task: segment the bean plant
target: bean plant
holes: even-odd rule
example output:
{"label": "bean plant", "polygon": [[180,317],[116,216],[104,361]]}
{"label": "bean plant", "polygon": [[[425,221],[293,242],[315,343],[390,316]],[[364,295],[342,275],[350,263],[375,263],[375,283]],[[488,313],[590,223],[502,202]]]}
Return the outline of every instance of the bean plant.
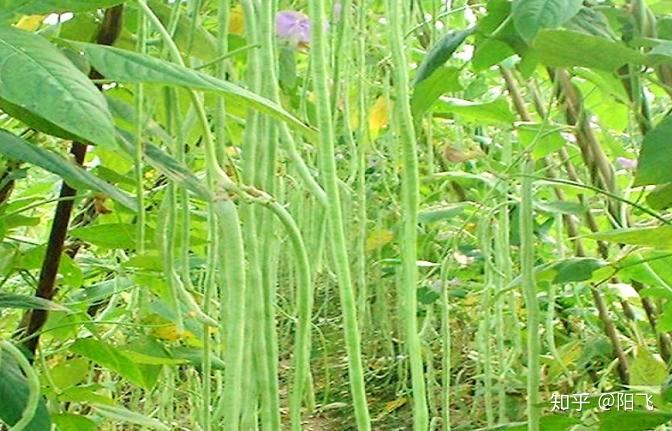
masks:
{"label": "bean plant", "polygon": [[672,429],[672,217],[672,152],[667,144],[672,133],[672,1],[664,0],[0,0],[0,431],[229,430],[233,431],[392,430],[435,431],[631,431]]}

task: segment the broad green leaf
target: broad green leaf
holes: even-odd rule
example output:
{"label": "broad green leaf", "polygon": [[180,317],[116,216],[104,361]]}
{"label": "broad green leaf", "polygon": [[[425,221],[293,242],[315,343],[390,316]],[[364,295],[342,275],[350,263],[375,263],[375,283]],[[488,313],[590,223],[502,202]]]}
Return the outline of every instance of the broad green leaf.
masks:
{"label": "broad green leaf", "polygon": [[[29,390],[27,380],[13,356],[3,351],[0,363],[0,421],[11,426],[20,420],[29,396]],[[44,400],[40,399],[34,416],[32,420],[23,431],[43,431],[51,429],[51,420],[45,404]]]}
{"label": "broad green leaf", "polygon": [[38,297],[25,295],[6,293],[0,293],[0,309],[4,308],[27,309],[37,309],[57,311],[69,311],[68,308],[54,302]]}
{"label": "broad green leaf", "polygon": [[603,412],[596,413],[599,420],[599,431],[612,431],[616,430],[639,431],[652,430],[658,426],[668,423],[672,418],[672,413],[654,412],[638,410],[634,411],[626,411],[611,410]]}
{"label": "broad green leaf", "polygon": [[561,201],[552,201],[550,202],[535,202],[535,207],[540,210],[552,213],[568,214],[579,215],[585,214],[587,210],[584,206],[580,204],[575,202]]}
{"label": "broad green leaf", "polygon": [[532,155],[537,160],[541,159],[552,153],[556,152],[567,143],[557,128],[549,128],[549,125],[524,123],[517,126],[517,133],[519,138],[526,148],[534,143],[532,150]]}
{"label": "broad green leaf", "polygon": [[614,35],[609,26],[606,16],[601,11],[591,7],[582,7],[578,14],[564,24],[564,27],[570,30],[580,31],[591,35],[600,36],[612,39]]}
{"label": "broad green leaf", "polygon": [[63,390],[76,385],[84,381],[89,373],[90,369],[90,363],[88,359],[77,357],[63,360],[59,362],[50,369],[50,374],[51,380],[59,391]]}
{"label": "broad green leaf", "polygon": [[605,266],[605,262],[601,260],[593,258],[572,258],[560,261],[552,265],[552,269],[556,272],[556,274],[552,281],[553,283],[560,284],[583,281],[591,279],[595,271]]}
{"label": "broad green leaf", "polygon": [[418,222],[422,224],[429,224],[440,221],[450,219],[461,214],[469,204],[467,203],[456,203],[420,211],[418,215]]}
{"label": "broad green leaf", "polygon": [[665,41],[660,43],[651,49],[648,53],[647,57],[651,64],[672,64],[672,42]]}
{"label": "broad green leaf", "polygon": [[12,160],[23,161],[42,168],[59,176],[75,188],[84,188],[101,192],[109,196],[113,199],[131,210],[137,209],[135,199],[77,165],[48,150],[36,146],[0,128],[0,153]]}
{"label": "broad green leaf", "polygon": [[107,8],[121,3],[125,0],[0,0],[0,20],[20,14],[26,15],[71,12],[82,12],[95,10],[101,8]]}
{"label": "broad green leaf", "polygon": [[63,402],[84,403],[90,404],[91,403],[116,405],[116,401],[106,395],[102,394],[98,392],[108,392],[102,385],[96,384],[92,384],[90,385],[81,385],[69,388],[62,392],[58,397],[59,401]]}
{"label": "broad green leaf", "polygon": [[472,60],[472,64],[474,71],[479,72],[499,63],[516,54],[515,50],[506,42],[496,39],[483,39],[477,46]]}
{"label": "broad green leaf", "polygon": [[137,385],[146,389],[152,389],[153,383],[145,375],[142,368],[137,365],[114,346],[91,338],[77,340],[70,348],[70,351],[77,353],[90,359],[101,366],[117,373],[132,383]]}
{"label": "broad green leaf", "polygon": [[115,421],[115,423],[122,422],[126,422],[161,431],[171,431],[168,426],[157,420],[141,414],[134,412],[122,407],[103,404],[94,404],[93,406],[100,415]]}
{"label": "broad green leaf", "polygon": [[442,95],[449,92],[456,92],[463,89],[459,81],[459,69],[451,67],[441,67],[434,71],[431,76],[415,85],[411,101],[411,105],[414,118],[419,119],[426,110]]}
{"label": "broad green leaf", "polygon": [[88,142],[113,147],[115,143],[115,134],[111,116],[104,97],[87,77],[76,67],[56,48],[44,38],[36,34],[9,27],[0,26],[0,68],[2,72],[0,83],[0,98],[27,111]]}
{"label": "broad green leaf", "polygon": [[440,39],[436,43],[429,51],[418,68],[414,82],[415,87],[424,80],[429,78],[432,74],[448,60],[469,35],[476,31],[474,27],[455,32],[450,32],[446,34]]}
{"label": "broad green leaf", "polygon": [[665,381],[668,375],[666,365],[661,359],[654,357],[647,347],[640,346],[637,350],[634,360],[630,364],[630,384],[634,386],[659,386]]}
{"label": "broad green leaf", "polygon": [[627,47],[621,43],[602,37],[590,35],[579,32],[563,30],[543,30],[536,38],[533,46],[536,57],[542,63],[548,66],[559,67],[579,66],[609,71],[613,71],[627,63],[644,63],[646,59],[643,54]]}
{"label": "broad green leaf", "polygon": [[589,236],[594,239],[623,244],[650,247],[657,249],[672,249],[672,226],[667,225],[666,226],[639,228],[620,229],[602,233],[596,233]]}
{"label": "broad green leaf", "polygon": [[67,413],[62,413],[60,414],[56,414],[51,417],[56,426],[59,431],[96,431],[98,428],[96,422],[84,416]]}
{"label": "broad green leaf", "polygon": [[473,102],[461,99],[449,98],[443,98],[439,100],[435,109],[438,112],[434,115],[440,116],[444,113],[456,114],[466,119],[480,122],[499,123],[514,123],[515,117],[511,111],[508,102],[504,99],[500,98],[490,102]]}
{"label": "broad green leaf", "polygon": [[654,210],[663,210],[672,207],[672,182],[667,184],[658,186],[658,187],[646,196],[646,201],[650,208]]}
{"label": "broad green leaf", "polygon": [[[112,249],[136,248],[136,227],[134,224],[120,223],[110,223],[106,224],[100,224],[81,227],[71,230],[70,235],[73,237],[97,246]],[[148,229],[147,238],[153,237],[153,229]]]}
{"label": "broad green leaf", "polygon": [[[201,367],[203,360],[204,350],[190,347],[182,347],[176,347],[169,350],[170,355],[175,358],[179,359],[183,359],[187,360],[197,367]],[[225,364],[223,360],[217,356],[212,355],[212,366],[214,370],[221,370],[225,369]]]}
{"label": "broad green leaf", "polygon": [[555,28],[565,23],[577,14],[582,7],[583,0],[514,0],[512,10],[514,24],[518,32],[524,40],[530,43],[532,42],[540,30],[547,28]]}
{"label": "broad green leaf", "polygon": [[112,47],[80,43],[73,44],[82,50],[96,70],[109,79],[127,83],[150,83],[177,86],[217,93],[234,103],[249,107],[282,121],[311,139],[316,137],[316,131],[273,102],[250,91],[229,82],[214,78],[206,74],[149,56]]}
{"label": "broad green leaf", "polygon": [[517,53],[522,56],[529,48],[523,39],[519,35],[511,18],[511,3],[507,0],[492,0],[487,2],[487,14],[478,20],[478,30],[476,34],[475,52],[471,62],[473,69],[477,72],[499,63]]}
{"label": "broad green leaf", "polygon": [[635,186],[654,185],[663,184],[672,182],[672,171],[670,167],[672,163],[672,153],[670,152],[669,139],[672,134],[672,116],[668,116],[645,135],[639,157],[637,170],[634,183]]}

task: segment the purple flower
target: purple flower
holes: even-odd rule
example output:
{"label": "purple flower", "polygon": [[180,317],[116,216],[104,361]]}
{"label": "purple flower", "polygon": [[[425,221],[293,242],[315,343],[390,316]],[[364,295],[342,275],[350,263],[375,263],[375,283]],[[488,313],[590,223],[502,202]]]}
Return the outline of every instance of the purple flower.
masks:
{"label": "purple flower", "polygon": [[637,160],[632,159],[624,157],[618,157],[616,160],[623,168],[629,170],[633,170],[637,168]]}
{"label": "purple flower", "polygon": [[334,19],[335,21],[339,21],[341,17],[342,13],[342,4],[339,2],[335,2],[333,5],[332,14],[333,12]]}
{"label": "purple flower", "polygon": [[286,10],[284,11],[280,11],[276,16],[276,33],[279,38],[288,40],[295,45],[310,43],[311,31],[311,23],[309,17],[302,13],[295,11]]}

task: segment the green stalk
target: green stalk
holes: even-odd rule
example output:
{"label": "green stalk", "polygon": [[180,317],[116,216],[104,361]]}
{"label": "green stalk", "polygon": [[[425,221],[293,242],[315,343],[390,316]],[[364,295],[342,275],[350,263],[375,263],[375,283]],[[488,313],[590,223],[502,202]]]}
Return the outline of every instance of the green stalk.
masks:
{"label": "green stalk", "polygon": [[[368,139],[368,130],[366,126],[367,116],[368,87],[364,79],[367,70],[366,65],[366,0],[361,0],[358,9],[358,28],[359,36],[357,42],[357,57],[355,75],[358,83],[357,87],[358,97],[357,105],[359,128],[356,156],[357,160],[356,194],[358,227],[357,240],[357,274],[359,302],[358,311],[360,321],[363,328],[368,325],[369,310],[366,265],[367,256],[366,251],[367,225],[366,166],[366,157],[369,144]],[[349,117],[349,113],[345,112],[345,118]]]}
{"label": "green stalk", "polygon": [[414,426],[415,431],[427,430],[429,424],[421,348],[421,344],[417,332],[417,301],[416,297],[417,281],[417,230],[419,183],[416,135],[410,105],[408,66],[403,39],[403,19],[402,5],[406,3],[401,0],[388,0],[387,7],[390,35],[392,61],[395,73],[394,80],[396,94],[395,109],[398,125],[398,136],[402,149],[403,166],[402,181],[402,204],[403,234],[400,246],[402,265],[402,283],[400,290],[402,309],[401,314],[405,329],[406,343],[410,361],[413,394]]}
{"label": "green stalk", "polygon": [[327,197],[327,222],[333,250],[335,268],[338,279],[349,369],[351,389],[358,431],[370,431],[370,419],[367,405],[360,346],[360,335],[357,319],[355,299],[351,278],[343,220],[340,194],[334,152],[334,144],[335,138],[331,110],[331,99],[328,83],[328,68],[327,41],[324,25],[325,21],[324,0],[311,0],[309,4],[310,16],[313,24],[311,46],[312,74],[316,98],[317,125],[319,129],[319,154],[321,171]]}
{"label": "green stalk", "polygon": [[450,325],[450,298],[448,290],[448,264],[449,260],[447,257],[442,264],[440,273],[441,289],[441,329],[442,351],[442,413],[442,431],[451,431],[450,418],[450,406],[451,372],[452,364],[451,357],[452,343]]}
{"label": "green stalk", "polygon": [[489,226],[491,221],[488,217],[479,224],[480,232],[479,236],[484,263],[484,286],[481,300],[483,329],[480,334],[480,341],[482,346],[483,360],[484,400],[487,426],[491,428],[494,424],[493,391],[492,387],[493,383],[491,356],[490,332],[491,328],[491,310],[493,279],[492,254],[491,240]]}
{"label": "green stalk", "polygon": [[540,380],[540,340],[539,331],[540,321],[534,272],[534,256],[533,205],[532,201],[533,195],[533,180],[531,176],[534,171],[534,161],[530,157],[524,163],[521,195],[520,220],[520,261],[522,276],[522,285],[527,311],[527,351],[528,355],[527,366],[527,388],[528,396],[527,401],[528,431],[540,431],[540,406],[541,401],[539,388]]}
{"label": "green stalk", "polygon": [[[144,84],[140,83],[136,85],[135,107],[137,115],[135,142],[134,167],[134,172],[136,184],[136,198],[138,206],[136,226],[137,234],[137,253],[140,255],[144,254],[145,246],[145,231],[146,219],[144,197],[143,156],[144,149],[143,134],[145,128],[144,93]],[[138,19],[137,30],[137,44],[136,48],[139,53],[144,54],[147,52],[146,45],[147,21],[145,16],[141,15]]]}

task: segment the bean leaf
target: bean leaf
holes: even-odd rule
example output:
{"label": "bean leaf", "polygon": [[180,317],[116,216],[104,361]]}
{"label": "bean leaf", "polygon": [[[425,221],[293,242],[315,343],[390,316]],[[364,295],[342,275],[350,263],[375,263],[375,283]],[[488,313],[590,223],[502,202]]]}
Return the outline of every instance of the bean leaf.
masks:
{"label": "bean leaf", "polygon": [[559,26],[568,21],[578,13],[582,6],[582,0],[514,0],[512,10],[515,27],[522,38],[529,43],[533,40],[540,30],[546,28],[554,28]]}
{"label": "bean leaf", "polygon": [[[115,138],[113,121],[104,97],[87,77],[63,54],[44,38],[38,35],[11,27],[0,26],[0,68],[2,75],[0,82],[0,98],[16,108],[11,113],[32,126],[45,129],[45,121],[68,133],[95,144],[115,146]],[[20,114],[26,111],[44,120],[38,123],[30,116]]]}
{"label": "bean leaf", "polygon": [[96,70],[109,79],[129,83],[151,83],[177,86],[217,93],[235,103],[247,106],[282,121],[311,139],[316,137],[316,130],[305,124],[277,104],[244,88],[197,71],[148,56],[112,47],[81,43],[73,44],[82,50]]}
{"label": "bean leaf", "polygon": [[109,196],[113,199],[131,210],[135,210],[137,206],[134,199],[110,184],[102,180],[79,166],[64,159],[60,155],[32,144],[0,128],[0,153],[10,159],[29,163],[42,168],[59,176],[72,186],[78,188],[84,188],[101,192]]}

